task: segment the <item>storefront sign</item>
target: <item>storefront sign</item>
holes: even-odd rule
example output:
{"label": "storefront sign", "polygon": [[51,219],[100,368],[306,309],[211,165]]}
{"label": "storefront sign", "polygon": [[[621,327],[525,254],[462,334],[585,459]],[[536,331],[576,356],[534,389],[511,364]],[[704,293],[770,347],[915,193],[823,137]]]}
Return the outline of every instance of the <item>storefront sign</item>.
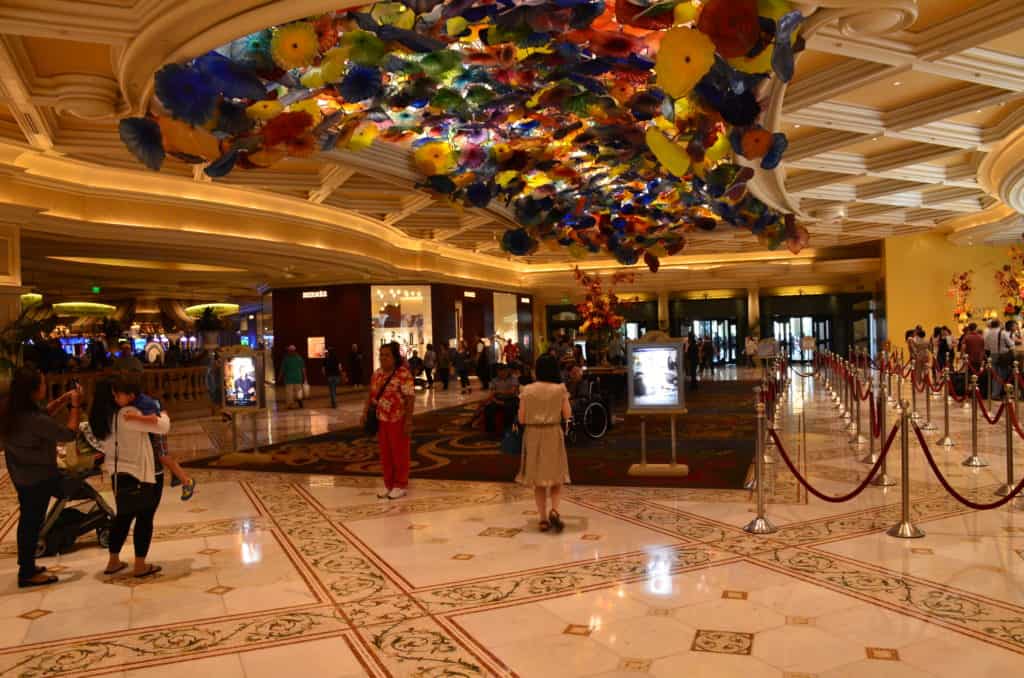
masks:
{"label": "storefront sign", "polygon": [[302,299],[324,298],[328,297],[327,290],[314,290],[310,291],[302,291]]}
{"label": "storefront sign", "polygon": [[521,303],[526,304],[530,304],[530,299],[527,297],[521,297],[520,300]]}
{"label": "storefront sign", "polygon": [[476,298],[476,295],[477,296],[475,291],[464,291],[464,297],[469,298]]}

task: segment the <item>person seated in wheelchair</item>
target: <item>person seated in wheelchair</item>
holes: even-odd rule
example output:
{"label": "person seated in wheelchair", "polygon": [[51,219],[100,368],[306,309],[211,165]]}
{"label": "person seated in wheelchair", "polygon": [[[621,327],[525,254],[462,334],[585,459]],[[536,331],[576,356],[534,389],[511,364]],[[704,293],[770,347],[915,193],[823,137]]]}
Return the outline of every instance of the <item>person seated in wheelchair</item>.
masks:
{"label": "person seated in wheelchair", "polygon": [[501,410],[503,427],[508,429],[513,423],[515,418],[517,398],[520,384],[518,379],[513,375],[510,365],[502,363],[497,366],[497,377],[490,382],[490,395],[485,401],[483,407],[486,433],[497,433],[497,412]]}

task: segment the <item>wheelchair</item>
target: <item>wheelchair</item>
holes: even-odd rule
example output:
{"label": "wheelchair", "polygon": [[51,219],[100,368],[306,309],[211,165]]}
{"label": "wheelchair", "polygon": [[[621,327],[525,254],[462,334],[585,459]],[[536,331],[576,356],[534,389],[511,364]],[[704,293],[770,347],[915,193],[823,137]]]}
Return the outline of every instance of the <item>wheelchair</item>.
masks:
{"label": "wheelchair", "polygon": [[587,381],[581,394],[571,400],[572,418],[566,427],[565,438],[568,445],[574,444],[585,436],[593,440],[597,440],[604,437],[610,428],[612,423],[610,410],[599,388],[600,384],[597,379]]}

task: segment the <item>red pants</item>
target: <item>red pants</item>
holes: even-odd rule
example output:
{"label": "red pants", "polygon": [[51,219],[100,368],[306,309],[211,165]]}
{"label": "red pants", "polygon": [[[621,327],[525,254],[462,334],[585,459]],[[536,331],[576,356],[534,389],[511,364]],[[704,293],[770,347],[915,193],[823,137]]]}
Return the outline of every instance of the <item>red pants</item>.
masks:
{"label": "red pants", "polygon": [[385,487],[389,489],[397,488],[406,489],[408,485],[408,481],[410,465],[410,439],[404,428],[404,421],[389,422],[379,421],[378,438],[382,471]]}

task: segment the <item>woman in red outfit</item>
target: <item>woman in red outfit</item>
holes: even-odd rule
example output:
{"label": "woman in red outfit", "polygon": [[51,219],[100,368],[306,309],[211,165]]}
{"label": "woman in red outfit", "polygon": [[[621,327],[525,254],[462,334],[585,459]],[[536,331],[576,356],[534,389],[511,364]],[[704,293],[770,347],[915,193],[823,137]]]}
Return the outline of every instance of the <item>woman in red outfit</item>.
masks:
{"label": "woman in red outfit", "polygon": [[375,407],[378,423],[378,437],[384,486],[377,493],[378,498],[399,499],[406,496],[410,464],[410,438],[414,408],[414,381],[411,373],[402,360],[398,343],[393,342],[381,346],[379,354],[381,367],[375,371],[370,381],[368,396],[360,423],[364,423],[370,407]]}

